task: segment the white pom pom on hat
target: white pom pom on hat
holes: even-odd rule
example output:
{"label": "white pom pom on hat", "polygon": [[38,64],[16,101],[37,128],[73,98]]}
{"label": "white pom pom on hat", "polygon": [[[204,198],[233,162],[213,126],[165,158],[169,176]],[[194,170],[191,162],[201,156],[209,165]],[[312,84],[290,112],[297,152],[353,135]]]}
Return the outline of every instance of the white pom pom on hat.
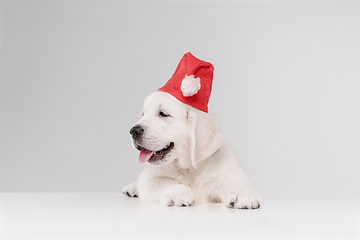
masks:
{"label": "white pom pom on hat", "polygon": [[164,86],[159,89],[159,91],[167,92],[175,97],[180,101],[193,107],[205,112],[208,112],[208,104],[212,88],[213,74],[214,68],[212,64],[208,62],[203,61],[195,57],[189,52],[182,57],[172,77],[168,80]]}
{"label": "white pom pom on hat", "polygon": [[181,90],[183,94],[184,97],[187,97],[195,95],[200,89],[201,87],[200,78],[195,78],[195,75],[186,76],[188,75],[186,75],[181,84]]}

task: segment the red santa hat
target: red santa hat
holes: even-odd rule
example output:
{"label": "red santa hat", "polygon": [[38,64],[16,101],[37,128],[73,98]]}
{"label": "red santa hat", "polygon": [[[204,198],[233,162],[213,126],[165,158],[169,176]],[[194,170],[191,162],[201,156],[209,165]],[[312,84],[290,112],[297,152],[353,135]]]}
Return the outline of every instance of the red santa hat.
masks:
{"label": "red santa hat", "polygon": [[175,97],[180,101],[193,107],[205,112],[208,112],[208,104],[211,92],[212,87],[213,75],[214,68],[212,64],[198,59],[189,52],[182,57],[180,62],[173,75],[162,88],[159,89],[159,91],[167,92]]}

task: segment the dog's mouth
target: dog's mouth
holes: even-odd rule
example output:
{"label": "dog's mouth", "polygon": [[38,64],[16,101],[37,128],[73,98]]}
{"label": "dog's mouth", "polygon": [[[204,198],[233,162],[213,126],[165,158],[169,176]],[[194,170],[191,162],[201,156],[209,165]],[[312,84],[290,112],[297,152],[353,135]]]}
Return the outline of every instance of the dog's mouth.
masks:
{"label": "dog's mouth", "polygon": [[139,162],[142,163],[148,162],[149,163],[154,163],[158,161],[163,159],[167,153],[168,153],[174,148],[174,144],[175,143],[171,142],[162,149],[158,151],[155,151],[149,150],[139,145],[137,147],[138,150],[140,150],[139,158]]}

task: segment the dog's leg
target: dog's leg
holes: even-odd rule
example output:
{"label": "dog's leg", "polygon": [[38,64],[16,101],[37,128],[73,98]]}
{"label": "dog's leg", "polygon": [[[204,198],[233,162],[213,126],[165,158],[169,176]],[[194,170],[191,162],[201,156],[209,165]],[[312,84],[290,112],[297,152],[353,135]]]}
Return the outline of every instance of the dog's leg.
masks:
{"label": "dog's leg", "polygon": [[160,199],[160,203],[164,205],[171,206],[183,206],[187,207],[192,205],[194,202],[195,197],[193,191],[188,187],[182,184],[178,184],[170,188],[161,195]]}
{"label": "dog's leg", "polygon": [[132,182],[134,183],[129,184],[123,188],[123,194],[128,196],[131,197],[138,197],[139,195],[137,189],[137,182]]}
{"label": "dog's leg", "polygon": [[151,202],[159,202],[164,205],[169,206],[190,206],[194,203],[195,197],[193,192],[190,188],[185,185],[181,184],[174,180],[170,178],[164,177],[155,177],[157,178],[143,179],[139,180],[139,192],[143,200]]}
{"label": "dog's leg", "polygon": [[225,195],[224,193],[225,198],[223,201],[227,206],[231,208],[244,209],[256,209],[260,207],[261,198],[260,197],[248,184],[245,184],[238,180],[232,180],[227,183],[225,187]]}

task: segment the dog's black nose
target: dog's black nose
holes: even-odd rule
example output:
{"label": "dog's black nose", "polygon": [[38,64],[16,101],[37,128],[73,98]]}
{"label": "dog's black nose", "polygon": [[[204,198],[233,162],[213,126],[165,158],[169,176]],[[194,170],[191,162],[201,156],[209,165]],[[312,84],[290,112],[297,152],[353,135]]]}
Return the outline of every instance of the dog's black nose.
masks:
{"label": "dog's black nose", "polygon": [[133,139],[136,140],[143,134],[144,130],[141,126],[137,125],[136,125],[130,129],[130,134],[131,134]]}

